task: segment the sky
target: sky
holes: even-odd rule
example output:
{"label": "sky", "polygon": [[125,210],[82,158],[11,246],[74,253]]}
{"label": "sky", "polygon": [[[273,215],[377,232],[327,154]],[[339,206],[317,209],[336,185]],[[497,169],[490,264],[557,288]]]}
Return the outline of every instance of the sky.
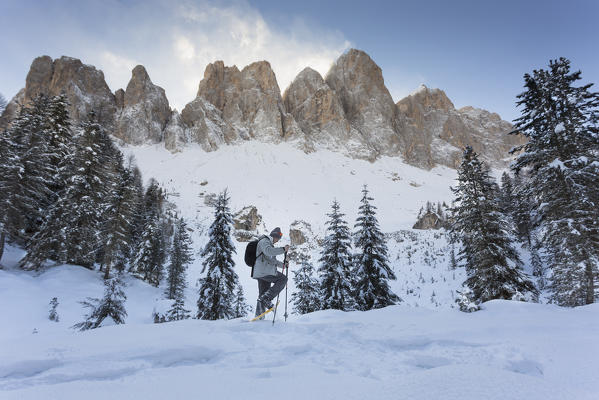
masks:
{"label": "sky", "polygon": [[599,31],[595,28],[599,7],[599,0],[498,1],[470,0],[437,1],[321,0],[284,1],[280,0],[199,0],[195,1],[137,0],[71,1],[63,0],[1,0],[0,5],[0,25],[4,34],[0,36],[0,93],[9,100],[24,86],[27,73],[34,58],[45,54],[55,58],[65,55],[77,58],[102,70],[111,91],[126,87],[136,64],[144,65],[154,83],[164,88],[171,106],[180,110],[195,97],[206,65],[217,60],[242,68],[254,61],[266,60],[271,63],[282,93],[302,69],[309,66],[325,75],[334,61],[348,48],[357,48],[366,52],[381,67],[387,88],[396,102],[416,89],[420,84],[444,90],[457,108],[469,105],[496,112],[509,121],[517,118],[516,95],[523,90],[523,74],[548,66],[549,60],[564,57],[571,59],[573,70],[582,70],[583,83],[599,83]]}

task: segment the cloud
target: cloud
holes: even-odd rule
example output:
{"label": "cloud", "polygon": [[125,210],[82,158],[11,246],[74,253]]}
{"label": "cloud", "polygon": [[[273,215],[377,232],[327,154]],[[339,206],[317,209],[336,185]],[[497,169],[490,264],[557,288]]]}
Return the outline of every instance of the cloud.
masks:
{"label": "cloud", "polygon": [[[261,13],[246,2],[235,2],[228,7],[205,2],[188,2],[173,6],[165,2],[158,2],[151,12],[144,13],[143,18],[133,14],[136,8],[124,7],[115,13],[119,19],[111,22],[122,25],[122,21],[129,21],[122,38],[102,41],[104,49],[98,53],[97,49],[87,51],[84,62],[92,64],[103,70],[107,81],[112,90],[126,87],[131,75],[131,69],[137,64],[143,64],[154,83],[164,88],[171,106],[180,110],[196,96],[197,89],[205,68],[208,64],[221,59],[227,65],[236,65],[241,69],[252,62],[264,60],[269,61],[276,75],[282,93],[302,69],[309,66],[325,75],[336,58],[351,45],[342,33],[317,26],[311,26],[305,21],[295,18],[289,20],[283,27],[267,21]],[[118,3],[113,3],[113,7],[119,7]]]}

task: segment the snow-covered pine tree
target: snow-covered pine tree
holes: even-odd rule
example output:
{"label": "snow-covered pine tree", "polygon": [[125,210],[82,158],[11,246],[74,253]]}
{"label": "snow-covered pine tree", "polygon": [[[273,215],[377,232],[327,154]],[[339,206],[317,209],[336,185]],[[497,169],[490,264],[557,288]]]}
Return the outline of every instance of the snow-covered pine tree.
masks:
{"label": "snow-covered pine tree", "polygon": [[389,264],[387,247],[384,234],[380,231],[376,213],[376,207],[369,203],[374,200],[370,195],[366,185],[364,185],[359,213],[355,226],[355,248],[357,252],[354,256],[353,261],[354,265],[353,270],[355,287],[353,288],[356,302],[356,308],[360,310],[367,310],[384,307],[395,304],[402,300],[392,292],[387,281],[397,279]]}
{"label": "snow-covered pine tree", "polygon": [[599,275],[599,93],[590,91],[591,84],[575,87],[576,81],[581,80],[581,71],[570,72],[570,61],[564,58],[550,61],[548,70],[540,69],[524,75],[526,90],[519,95],[517,105],[523,107],[522,114],[516,121],[514,130],[528,138],[527,143],[514,150],[523,150],[512,166],[515,171],[526,170],[531,178],[526,192],[534,200],[538,215],[539,238],[544,248],[551,274],[550,279],[551,301],[564,306],[575,306],[592,303],[596,300]]}
{"label": "snow-covered pine tree", "polygon": [[164,265],[167,253],[166,248],[167,244],[162,227],[164,194],[162,190],[154,179],[151,180],[144,196],[144,225],[141,233],[140,238],[131,266],[131,270],[134,275],[144,280],[157,287],[162,279],[164,271]]}
{"label": "snow-covered pine tree", "polygon": [[291,296],[291,301],[295,314],[304,314],[316,311],[322,309],[321,300],[320,282],[314,277],[314,269],[308,255],[301,255],[299,259],[300,267],[296,270],[293,271],[294,275],[293,279],[295,284],[296,290]]}
{"label": "snow-covered pine tree", "polygon": [[530,252],[530,260],[532,272],[533,276],[535,276],[537,280],[537,285],[539,289],[543,290],[546,286],[546,270],[545,265],[540,254],[541,246],[537,239],[535,238],[531,247]]}
{"label": "snow-covered pine tree", "polygon": [[474,312],[480,310],[480,306],[478,304],[474,299],[474,295],[472,291],[469,287],[465,286],[460,291],[456,291],[459,296],[454,300],[458,306],[460,311],[469,313]]}
{"label": "snow-covered pine tree", "polygon": [[351,244],[350,231],[348,226],[343,218],[344,214],[340,212],[340,206],[336,199],[332,205],[332,211],[327,215],[329,219],[325,224],[327,227],[320,256],[318,269],[320,281],[320,293],[321,295],[320,308],[325,309],[351,310],[354,306],[351,283],[351,258],[350,254]]}
{"label": "snow-covered pine tree", "polygon": [[531,197],[531,193],[528,187],[529,183],[529,179],[526,175],[525,171],[521,171],[514,176],[512,185],[513,189],[513,196],[512,217],[519,241],[529,248],[532,246],[533,222],[536,218],[536,211],[533,207],[533,201]]}
{"label": "snow-covered pine tree", "polygon": [[49,318],[50,320],[55,322],[59,322],[59,316],[57,312],[57,308],[59,303],[57,297],[53,297],[49,304],[50,305]]}
{"label": "snow-covered pine tree", "polygon": [[233,305],[234,318],[242,318],[247,316],[251,311],[252,307],[247,304],[242,286],[239,284],[235,292],[235,299]]}
{"label": "snow-covered pine tree", "polygon": [[135,164],[133,156],[130,156],[127,161],[127,167],[131,180],[131,186],[130,190],[135,194],[133,205],[133,221],[131,226],[130,235],[132,239],[129,258],[132,259],[135,251],[139,246],[140,240],[144,225],[144,190],[142,176],[140,170]]}
{"label": "snow-covered pine tree", "polygon": [[513,186],[512,179],[508,173],[504,172],[501,177],[501,189],[499,192],[499,206],[503,214],[508,217],[512,218],[514,206],[514,190]]}
{"label": "snow-covered pine tree", "polygon": [[191,318],[190,310],[186,310],[183,297],[182,297],[175,300],[171,308],[167,312],[164,321],[159,321],[157,322],[175,321],[187,319]]}
{"label": "snow-covered pine tree", "polygon": [[107,195],[107,183],[112,181],[111,172],[103,150],[105,142],[110,140],[104,128],[96,122],[95,114],[91,112],[87,121],[82,123],[80,132],[75,136],[75,148],[69,169],[68,185],[58,199],[48,210],[44,223],[27,246],[28,253],[19,264],[26,269],[38,269],[46,258],[53,258],[62,263],[71,263],[91,268],[96,258],[96,254],[101,244],[99,239],[101,229],[102,213],[105,208]]}
{"label": "snow-covered pine tree", "polygon": [[12,157],[8,162],[17,164],[12,166],[13,173],[8,178],[11,182],[10,192],[11,202],[8,225],[11,231],[9,236],[20,245],[26,245],[37,231],[44,218],[45,212],[52,196],[51,187],[54,173],[50,161],[50,152],[48,143],[50,135],[48,131],[48,113],[50,100],[47,96],[40,94],[34,98],[29,105],[22,107],[17,118],[7,131],[11,146],[10,152]]}
{"label": "snow-covered pine tree", "polygon": [[37,232],[45,217],[47,208],[57,199],[57,195],[64,189],[65,167],[70,157],[70,145],[72,141],[69,118],[64,98],[60,96],[49,98],[40,94],[28,105],[21,108],[18,116],[9,129],[0,133],[0,203],[4,212],[0,212],[0,253],[2,252],[4,240],[7,234],[21,245],[26,245],[32,236]]}
{"label": "snow-covered pine tree", "polygon": [[[82,330],[94,329],[106,324],[124,324],[127,313],[124,305],[126,298],[122,274],[117,274],[104,281],[105,289],[103,299],[90,298],[80,303],[85,307],[91,310],[86,316],[83,322],[75,324],[72,328]],[[112,321],[103,322],[108,318]]]}
{"label": "snow-covered pine tree", "polygon": [[130,170],[124,167],[121,153],[117,150],[114,154],[115,159],[113,162],[115,166],[114,182],[109,183],[108,194],[106,200],[106,207],[104,213],[104,219],[102,236],[104,245],[102,253],[102,264],[104,271],[104,279],[108,279],[113,268],[117,268],[119,272],[123,272],[129,256],[131,252],[131,248],[133,239],[131,235],[132,227],[134,222],[137,196],[133,182],[133,177]]}
{"label": "snow-covered pine tree", "polygon": [[455,253],[455,243],[451,243],[450,260],[450,266],[449,264],[450,269],[454,270],[458,268],[458,265]]}
{"label": "snow-covered pine tree", "polygon": [[59,194],[63,193],[67,184],[66,180],[70,175],[69,171],[71,156],[74,150],[73,145],[74,140],[70,117],[68,111],[69,104],[64,93],[60,95],[52,97],[49,103],[47,113],[48,135],[49,133],[48,142],[50,161],[54,175],[52,180],[51,189],[53,196],[50,200],[53,202],[57,200]]}
{"label": "snow-covered pine tree", "polygon": [[463,244],[459,259],[464,261],[468,277],[465,283],[472,291],[474,300],[480,302],[496,299],[511,299],[515,296],[528,293],[535,295],[537,290],[521,269],[521,262],[517,252],[513,246],[513,229],[505,215],[501,212],[497,197],[498,187],[489,174],[487,167],[479,161],[478,156],[468,145],[464,150],[462,162],[458,170],[457,186],[451,189],[456,196],[452,210],[452,224],[450,230],[451,235]]}
{"label": "snow-covered pine tree", "polygon": [[[15,140],[10,130],[1,130],[0,133],[0,261],[3,253],[5,241],[13,236],[14,232],[18,231],[18,223],[16,227],[14,224],[21,220],[15,199],[18,192],[18,187],[20,172],[22,169],[20,162],[20,155],[21,149],[19,145]],[[13,128],[19,121],[22,116],[22,112],[17,119],[13,122]]]}
{"label": "snow-covered pine tree", "polygon": [[206,276],[199,280],[199,297],[197,303],[198,310],[196,318],[211,320],[235,318],[234,302],[235,298],[235,290],[238,285],[238,277],[234,269],[235,265],[233,255],[236,251],[231,239],[231,227],[234,221],[228,205],[230,199],[226,190],[218,195],[214,207],[214,220],[209,229],[209,240],[201,254],[203,261],[203,272],[207,271]]}
{"label": "snow-covered pine tree", "polygon": [[186,273],[187,265],[193,261],[192,246],[191,239],[187,230],[187,225],[182,217],[176,220],[170,254],[170,263],[167,269],[167,279],[166,298],[174,300],[183,299],[186,282]]}

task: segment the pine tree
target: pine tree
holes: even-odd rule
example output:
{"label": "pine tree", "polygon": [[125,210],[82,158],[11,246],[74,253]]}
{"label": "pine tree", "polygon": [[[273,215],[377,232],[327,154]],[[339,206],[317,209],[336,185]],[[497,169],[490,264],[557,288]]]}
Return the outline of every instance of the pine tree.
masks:
{"label": "pine tree", "polygon": [[526,196],[533,200],[537,215],[535,221],[551,272],[550,281],[551,301],[564,306],[576,306],[595,302],[599,277],[599,93],[590,91],[591,84],[575,87],[576,81],[581,80],[581,71],[570,73],[570,61],[564,58],[550,61],[549,70],[540,69],[524,75],[526,90],[518,96],[518,106],[523,107],[522,114],[516,121],[514,130],[527,138],[529,142],[513,150],[522,151],[512,167],[517,173],[523,170],[529,174],[530,179],[524,190]]}
{"label": "pine tree", "polygon": [[545,266],[539,253],[541,247],[537,240],[535,239],[531,248],[531,265],[532,273],[537,279],[537,285],[541,290],[546,288],[546,275]]}
{"label": "pine tree", "polygon": [[327,228],[325,238],[323,242],[318,271],[320,278],[320,292],[322,297],[320,303],[321,309],[327,309],[350,310],[354,306],[351,283],[351,259],[350,252],[351,242],[349,228],[343,218],[344,214],[340,212],[340,204],[335,200],[332,205],[332,212],[326,215],[330,218],[326,223]]}
{"label": "pine tree", "polygon": [[461,291],[457,291],[458,297],[454,300],[458,306],[460,311],[469,313],[474,312],[480,310],[480,306],[478,305],[476,300],[474,300],[474,295],[472,291],[469,287],[463,287]]}
{"label": "pine tree", "polygon": [[102,225],[102,218],[108,196],[107,183],[112,181],[107,155],[103,153],[105,143],[110,140],[104,128],[95,121],[95,114],[91,112],[88,120],[81,125],[81,130],[75,138],[75,149],[68,170],[70,174],[67,180],[69,184],[59,198],[49,208],[44,222],[27,247],[28,253],[19,264],[26,269],[38,269],[46,258],[53,258],[62,263],[71,263],[91,268],[96,260],[97,252],[101,245],[100,241]]}
{"label": "pine tree", "polygon": [[235,292],[235,299],[233,305],[234,318],[242,318],[247,316],[251,311],[252,307],[247,304],[243,290],[242,286],[238,285],[237,289]]}
{"label": "pine tree", "polygon": [[[2,130],[0,133],[0,259],[1,261],[4,249],[5,240],[11,237],[14,232],[18,230],[18,226],[14,224],[20,220],[20,216],[15,199],[18,192],[19,177],[22,170],[20,163],[20,149],[14,140],[10,130]],[[19,124],[18,118],[12,125]]]}
{"label": "pine tree", "polygon": [[10,199],[4,202],[8,204],[6,225],[9,231],[9,236],[20,245],[26,245],[38,229],[43,220],[44,212],[52,195],[51,188],[53,172],[50,162],[50,153],[48,145],[48,120],[49,98],[44,95],[38,95],[29,105],[22,107],[17,118],[5,133],[8,146],[7,170],[1,172],[6,173],[4,186]]}
{"label": "pine tree", "polygon": [[163,208],[164,194],[156,181],[152,179],[146,191],[144,198],[144,224],[133,260],[131,264],[131,270],[134,275],[144,280],[157,287],[162,279],[164,272],[164,265],[167,254],[166,248],[167,244],[163,229],[162,230],[164,215]]}
{"label": "pine tree", "polygon": [[499,206],[502,213],[506,216],[511,218],[513,214],[514,202],[514,190],[511,178],[507,172],[504,172],[501,177],[501,189],[499,193]]}
{"label": "pine tree", "polygon": [[129,257],[131,259],[133,258],[135,251],[139,246],[144,226],[144,190],[142,177],[141,173],[136,165],[132,156],[130,156],[127,163],[127,169],[129,172],[131,189],[129,189],[134,194],[134,198],[132,206],[132,210],[133,220],[131,226],[130,235],[132,239]]}
{"label": "pine tree", "polygon": [[71,155],[74,151],[73,144],[74,139],[72,130],[70,117],[68,111],[69,104],[64,93],[60,95],[52,97],[49,103],[47,115],[48,133],[49,160],[53,174],[51,188],[53,196],[50,201],[55,202],[59,194],[62,193],[67,185],[66,181],[70,175],[69,169],[70,165]]}
{"label": "pine tree", "polygon": [[110,272],[113,268],[117,268],[119,272],[123,272],[129,256],[131,252],[132,241],[133,241],[131,234],[136,202],[136,195],[132,182],[133,178],[130,171],[123,166],[122,155],[118,150],[114,155],[115,159],[114,162],[116,169],[113,182],[107,183],[109,186],[104,215],[104,221],[102,234],[104,246],[103,245],[102,263],[105,275],[103,279],[108,279]]}
{"label": "pine tree", "polygon": [[513,197],[512,218],[514,222],[517,237],[525,245],[529,248],[532,246],[533,222],[536,218],[536,211],[533,207],[531,195],[530,191],[528,190],[529,180],[525,175],[525,171],[521,171],[513,177]]}
{"label": "pine tree", "polygon": [[451,244],[450,261],[450,269],[454,270],[458,268],[458,264],[455,253],[455,247],[454,243]]}
{"label": "pine tree", "polygon": [[209,229],[209,240],[201,254],[203,261],[203,273],[207,271],[206,276],[199,280],[199,293],[197,318],[211,320],[235,318],[234,302],[235,298],[235,290],[238,285],[238,277],[234,269],[235,265],[232,256],[236,251],[231,239],[231,227],[233,220],[228,204],[230,199],[226,190],[218,196],[215,203],[214,220]]}
{"label": "pine tree", "polygon": [[171,321],[175,321],[187,319],[191,318],[190,310],[185,309],[184,298],[182,296],[175,300],[172,307],[167,311],[165,321],[161,322]]}
{"label": "pine tree", "polygon": [[183,298],[184,292],[186,285],[186,273],[187,265],[193,261],[191,239],[187,230],[187,226],[182,216],[176,223],[170,254],[170,262],[167,273],[167,279],[166,298],[174,300],[179,300]]}
{"label": "pine tree", "polygon": [[464,261],[468,277],[465,283],[473,291],[473,300],[481,302],[496,299],[510,299],[523,293],[536,293],[536,289],[521,270],[521,261],[512,244],[512,229],[507,218],[502,214],[497,197],[497,186],[490,176],[487,168],[479,161],[478,156],[468,145],[464,151],[462,162],[458,170],[457,187],[451,189],[456,196],[452,210],[453,222],[449,232],[463,244],[459,259]]}
{"label": "pine tree", "polygon": [[49,318],[50,320],[55,322],[59,322],[59,316],[56,310],[57,310],[58,305],[58,301],[57,297],[53,297],[49,304],[50,305]]}
{"label": "pine tree", "polygon": [[87,300],[79,303],[92,310],[86,316],[84,321],[73,326],[74,329],[85,330],[98,328],[102,325],[103,321],[109,318],[116,324],[123,324],[127,315],[124,304],[126,300],[126,296],[124,292],[121,273],[114,276],[104,281],[105,289],[103,299],[91,298],[87,298]]}
{"label": "pine tree", "polygon": [[292,272],[294,273],[293,279],[295,284],[296,290],[291,296],[291,301],[295,313],[300,314],[304,314],[316,311],[322,309],[320,283],[314,276],[314,269],[308,256],[304,256],[300,258],[300,268]]}
{"label": "pine tree", "polygon": [[380,230],[376,216],[376,207],[370,203],[373,199],[369,195],[366,184],[362,191],[363,195],[355,228],[357,228],[355,235],[355,248],[359,251],[354,256],[354,273],[355,285],[354,289],[357,309],[362,310],[367,310],[384,307],[395,304],[400,301],[399,297],[392,292],[387,281],[397,279],[389,264],[387,249],[384,236]]}

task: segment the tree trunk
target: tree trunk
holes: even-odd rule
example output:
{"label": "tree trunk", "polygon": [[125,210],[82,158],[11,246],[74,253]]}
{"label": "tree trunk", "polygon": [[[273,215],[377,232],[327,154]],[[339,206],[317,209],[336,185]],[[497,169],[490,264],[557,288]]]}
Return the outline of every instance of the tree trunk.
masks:
{"label": "tree trunk", "polygon": [[4,250],[5,241],[5,237],[6,235],[3,229],[1,233],[0,231],[0,269],[1,267],[1,262]]}
{"label": "tree trunk", "polygon": [[586,296],[586,304],[590,304],[594,303],[594,299],[595,295],[594,290],[595,285],[594,281],[593,270],[591,261],[587,261],[586,263],[586,267],[585,274],[587,279]]}

